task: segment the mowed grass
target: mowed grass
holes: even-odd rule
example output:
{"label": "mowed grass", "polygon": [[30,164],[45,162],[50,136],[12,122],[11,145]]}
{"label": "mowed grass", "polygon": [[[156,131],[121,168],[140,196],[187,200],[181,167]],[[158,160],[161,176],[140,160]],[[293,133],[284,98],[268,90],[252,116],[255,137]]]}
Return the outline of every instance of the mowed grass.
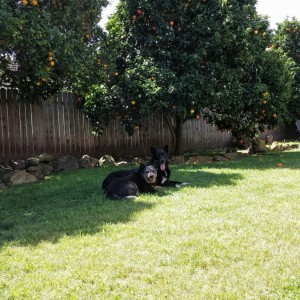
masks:
{"label": "mowed grass", "polygon": [[[10,188],[0,194],[0,299],[300,299],[300,150],[249,157],[238,161],[197,165],[172,165],[172,176],[174,180],[189,181],[190,185],[180,189],[161,190],[155,195],[144,195],[135,200],[111,201],[106,198],[101,189],[101,183],[105,176],[117,168],[99,168],[58,173],[39,183]],[[277,162],[282,162],[283,167],[278,167]]]}

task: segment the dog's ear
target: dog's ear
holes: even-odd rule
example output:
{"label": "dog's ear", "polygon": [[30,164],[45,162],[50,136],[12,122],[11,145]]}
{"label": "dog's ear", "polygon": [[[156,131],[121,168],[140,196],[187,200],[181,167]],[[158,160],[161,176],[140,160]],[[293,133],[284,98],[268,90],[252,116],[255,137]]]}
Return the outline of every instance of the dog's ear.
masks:
{"label": "dog's ear", "polygon": [[141,163],[140,164],[140,168],[139,166],[140,171],[144,171],[145,167],[146,167],[145,164]]}
{"label": "dog's ear", "polygon": [[164,150],[167,154],[168,152],[168,145],[165,145],[164,148]]}
{"label": "dog's ear", "polygon": [[150,148],[151,152],[151,153],[154,157],[156,154],[156,149],[155,148],[151,146]]}

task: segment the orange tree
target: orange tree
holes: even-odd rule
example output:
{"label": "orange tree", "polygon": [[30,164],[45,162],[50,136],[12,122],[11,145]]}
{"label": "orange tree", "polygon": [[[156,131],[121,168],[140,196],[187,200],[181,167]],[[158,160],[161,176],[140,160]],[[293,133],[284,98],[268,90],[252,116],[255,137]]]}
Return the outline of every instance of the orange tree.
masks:
{"label": "orange tree", "polygon": [[296,120],[300,118],[300,23],[295,17],[291,20],[286,20],[279,25],[275,33],[273,40],[273,44],[274,48],[279,49],[285,52],[295,63],[295,80],[292,89],[292,97],[288,107],[289,112],[292,118],[292,119]]}
{"label": "orange tree", "polygon": [[108,25],[108,50],[103,49],[104,53],[110,52],[107,56],[106,85],[92,85],[85,104],[86,110],[98,128],[102,125],[98,117],[102,113],[103,118],[107,120],[118,115],[122,118],[127,130],[132,133],[135,127],[139,126],[141,118],[157,111],[161,113],[169,127],[173,140],[173,152],[180,153],[182,126],[187,120],[204,118],[208,123],[216,125],[220,130],[228,130],[241,142],[247,137],[254,137],[257,126],[262,130],[266,125],[274,128],[285,115],[285,107],[289,97],[289,87],[291,83],[291,72],[283,55],[274,51],[266,51],[270,41],[271,32],[268,28],[268,21],[255,13],[256,0],[203,0],[199,1],[189,0],[167,0],[162,2],[157,0],[141,0],[137,1],[121,0],[117,11]]}
{"label": "orange tree", "polygon": [[18,88],[20,97],[27,101],[36,101],[65,88],[82,91],[86,90],[97,71],[97,49],[99,41],[103,39],[103,33],[98,25],[101,8],[108,2],[104,0],[77,1],[55,0],[0,0],[0,70],[1,86],[5,85]]}

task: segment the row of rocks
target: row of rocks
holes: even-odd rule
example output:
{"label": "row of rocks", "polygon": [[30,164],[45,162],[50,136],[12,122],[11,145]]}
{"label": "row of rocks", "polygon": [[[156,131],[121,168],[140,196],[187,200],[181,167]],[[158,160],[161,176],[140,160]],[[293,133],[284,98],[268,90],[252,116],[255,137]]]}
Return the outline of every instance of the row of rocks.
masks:
{"label": "row of rocks", "polygon": [[[66,170],[73,170],[81,168],[93,168],[97,166],[118,166],[126,164],[138,164],[147,160],[148,159],[137,158],[127,159],[116,162],[112,156],[106,155],[98,159],[85,155],[81,158],[77,160],[74,156],[69,155],[65,155],[57,159],[55,159],[53,155],[45,153],[35,157],[24,160],[19,160],[13,161],[8,164],[0,164],[0,190],[4,189],[8,186],[35,182],[43,179],[51,173]],[[205,155],[173,156],[171,162],[175,164],[191,164],[206,163],[230,161],[239,159],[248,155],[248,153],[237,152],[234,148],[234,151],[230,151],[221,155]],[[252,153],[257,153],[269,151],[277,151],[288,150],[295,147],[274,142],[270,147],[265,145],[264,141],[257,139],[252,149]]]}
{"label": "row of rocks", "polygon": [[[54,156],[50,154],[45,153],[35,157],[24,160],[17,160],[4,165],[0,165],[0,189],[4,189],[8,186],[18,185],[25,183],[32,183],[43,179],[51,173],[66,170],[75,170],[81,168],[93,168],[97,166],[118,166],[126,164],[138,164],[145,161],[145,159],[139,158],[135,158],[123,160],[116,162],[112,156],[106,155],[98,159],[85,155],[81,158],[77,160],[74,156],[66,155],[54,160]],[[184,156],[174,156],[171,161],[176,164],[183,163],[189,164],[204,163],[210,163],[214,161],[225,161],[239,158],[241,154],[237,152],[223,154],[224,156],[217,155],[213,156],[193,156],[188,158]]]}
{"label": "row of rocks", "polygon": [[196,155],[187,157],[183,156],[174,156],[171,161],[176,164],[181,164],[179,163],[188,164],[206,163],[219,162],[224,162],[228,161],[235,160],[248,156],[248,154],[239,152],[231,152],[229,153],[225,153],[221,155],[210,155],[212,156],[206,155]]}
{"label": "row of rocks", "polygon": [[99,159],[95,158],[85,155],[81,158],[77,160],[74,156],[69,155],[65,155],[57,159],[54,159],[54,156],[50,154],[45,153],[36,157],[25,160],[19,160],[13,161],[9,163],[4,164],[0,164],[0,189],[4,189],[8,186],[11,186],[26,183],[32,183],[43,179],[51,173],[66,170],[75,170],[81,168],[92,168],[98,166],[105,166],[118,165],[112,157],[108,155],[103,156]]}

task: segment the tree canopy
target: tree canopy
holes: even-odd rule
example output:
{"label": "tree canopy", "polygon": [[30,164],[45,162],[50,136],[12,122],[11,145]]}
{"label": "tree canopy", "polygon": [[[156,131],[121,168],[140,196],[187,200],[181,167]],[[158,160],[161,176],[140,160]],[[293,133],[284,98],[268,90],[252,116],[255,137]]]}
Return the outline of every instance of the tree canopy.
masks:
{"label": "tree canopy", "polygon": [[256,0],[207,0],[195,1],[191,0],[141,1],[121,0],[117,11],[108,25],[108,49],[103,49],[104,53],[108,53],[106,75],[102,85],[93,85],[87,98],[86,110],[98,128],[101,124],[98,115],[102,111],[104,120],[120,115],[128,131],[132,133],[135,127],[139,126],[141,118],[157,111],[163,115],[169,126],[174,142],[174,153],[180,152],[180,145],[182,124],[187,120],[204,118],[208,123],[216,125],[220,130],[230,130],[242,144],[244,137],[253,137],[258,126],[262,131],[267,126],[274,128],[286,114],[285,106],[289,98],[289,90],[292,80],[291,71],[283,54],[274,50],[266,51],[271,42],[271,33],[267,19],[257,14],[255,7]]}
{"label": "tree canopy", "polygon": [[98,24],[102,7],[107,4],[107,0],[76,1],[56,0],[24,0],[20,1],[0,0],[0,71],[1,85],[7,85],[18,88],[20,97],[27,101],[35,101],[48,96],[66,87],[84,90],[91,84],[91,80],[96,72],[98,42],[102,40],[104,34]]}
{"label": "tree canopy", "polygon": [[292,95],[291,100],[288,106],[288,110],[292,119],[296,120],[300,118],[300,22],[295,17],[291,20],[286,20],[279,25],[275,33],[273,40],[273,44],[274,48],[282,50],[289,57],[295,62],[295,80],[292,87]]}

